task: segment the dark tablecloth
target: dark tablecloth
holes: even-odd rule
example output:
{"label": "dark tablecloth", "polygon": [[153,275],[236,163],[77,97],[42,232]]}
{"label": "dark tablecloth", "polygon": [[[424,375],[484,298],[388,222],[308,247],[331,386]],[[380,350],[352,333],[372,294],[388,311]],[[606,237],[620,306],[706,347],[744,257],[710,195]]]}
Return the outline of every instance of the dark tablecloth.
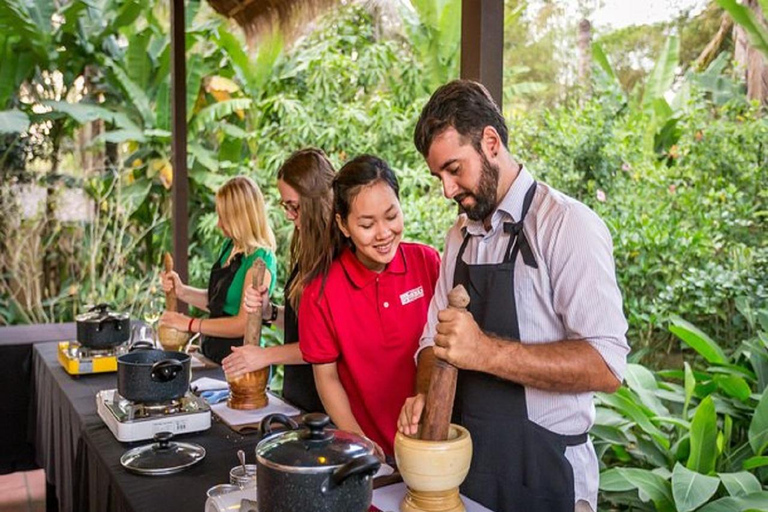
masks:
{"label": "dark tablecloth", "polygon": [[[47,479],[56,486],[61,511],[134,511],[203,510],[206,490],[215,484],[227,482],[229,469],[237,463],[236,451],[241,448],[245,450],[249,460],[253,462],[257,436],[241,436],[213,418],[211,429],[202,433],[181,435],[178,439],[203,445],[207,452],[205,459],[199,464],[179,474],[155,477],[139,476],[128,473],[120,466],[119,458],[127,449],[147,442],[119,443],[96,413],[95,395],[98,390],[116,388],[116,374],[91,375],[74,378],[65,373],[56,360],[56,343],[34,345],[34,364],[37,406],[37,434],[38,464],[46,469]],[[205,376],[222,379],[221,370],[194,370],[194,378]]]}
{"label": "dark tablecloth", "polygon": [[0,474],[4,474],[36,468],[34,445],[34,432],[31,427],[34,422],[35,409],[32,400],[32,348],[35,343],[66,340],[74,338],[76,331],[75,323],[61,324],[29,325],[20,326],[0,327],[0,388],[4,393],[0,418]]}

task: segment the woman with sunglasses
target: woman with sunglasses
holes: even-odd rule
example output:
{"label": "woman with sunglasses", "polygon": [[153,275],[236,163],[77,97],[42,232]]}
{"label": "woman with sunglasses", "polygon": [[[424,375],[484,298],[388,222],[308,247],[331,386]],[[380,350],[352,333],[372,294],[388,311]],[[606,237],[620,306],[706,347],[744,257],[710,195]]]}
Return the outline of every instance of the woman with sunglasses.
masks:
{"label": "woman with sunglasses", "polygon": [[333,181],[334,217],[330,238],[344,237],[345,247],[335,260],[327,253],[314,280],[304,290],[299,313],[301,320],[299,328],[300,347],[304,360],[313,364],[316,385],[325,408],[334,423],[341,429],[365,435],[377,444],[379,452],[391,457],[400,408],[415,389],[416,369],[414,359],[439,271],[440,258],[436,250],[423,244],[403,242],[404,221],[399,199],[399,184],[394,173],[382,159],[364,154],[345,164]]}
{"label": "woman with sunglasses", "polygon": [[283,395],[289,402],[308,412],[324,411],[316,390],[311,367],[303,360],[299,346],[299,321],[296,313],[306,285],[318,274],[321,262],[327,257],[331,258],[340,250],[340,239],[328,239],[327,234],[332,217],[332,190],[331,185],[335,172],[331,163],[320,149],[309,149],[297,151],[287,159],[278,171],[277,185],[286,218],[295,225],[290,250],[290,264],[291,272],[285,286],[285,306],[280,306],[268,301],[267,288],[263,285],[258,291],[248,286],[244,296],[244,309],[248,312],[262,311],[264,323],[271,323],[284,330],[284,345],[265,348],[252,346],[233,347],[233,353],[223,361],[224,370],[230,378],[271,365],[285,364],[284,372]]}
{"label": "woman with sunglasses", "polygon": [[225,236],[225,241],[211,270],[207,289],[197,288],[183,284],[176,272],[162,273],[164,291],[174,290],[179,299],[201,310],[209,312],[209,319],[193,318],[177,312],[165,311],[160,321],[160,325],[167,325],[181,331],[202,333],[201,351],[208,358],[219,364],[231,351],[231,347],[242,345],[247,315],[241,307],[244,283],[251,281],[251,267],[256,257],[264,260],[266,265],[265,288],[274,288],[272,277],[276,274],[275,245],[274,235],[267,221],[266,210],[262,193],[254,181],[244,176],[238,176],[231,179],[216,192],[215,201],[219,228]]}

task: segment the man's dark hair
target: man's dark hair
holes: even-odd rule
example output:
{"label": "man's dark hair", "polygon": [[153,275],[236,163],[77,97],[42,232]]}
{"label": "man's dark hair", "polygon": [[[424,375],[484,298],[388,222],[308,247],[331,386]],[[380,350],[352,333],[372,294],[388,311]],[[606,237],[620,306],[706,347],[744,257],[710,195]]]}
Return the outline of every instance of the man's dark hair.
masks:
{"label": "man's dark hair", "polygon": [[455,80],[442,86],[435,91],[423,109],[414,132],[414,142],[417,150],[426,158],[434,138],[452,126],[462,137],[468,137],[476,151],[481,152],[480,143],[485,126],[492,126],[498,133],[504,146],[508,148],[508,130],[504,119],[498,107],[485,87],[479,83],[469,80]]}

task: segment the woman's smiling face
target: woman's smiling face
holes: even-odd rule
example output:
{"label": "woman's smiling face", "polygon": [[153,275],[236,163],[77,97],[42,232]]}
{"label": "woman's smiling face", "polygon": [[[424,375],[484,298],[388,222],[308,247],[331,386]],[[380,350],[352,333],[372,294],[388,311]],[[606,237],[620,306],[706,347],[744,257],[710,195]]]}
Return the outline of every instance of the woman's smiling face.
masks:
{"label": "woman's smiling face", "polygon": [[399,201],[395,193],[389,185],[383,181],[378,181],[372,185],[363,187],[353,199],[347,219],[342,219],[337,215],[336,220],[344,235],[350,238],[356,249],[356,256],[366,267],[373,271],[380,272],[393,260],[402,238],[404,226],[403,216]]}

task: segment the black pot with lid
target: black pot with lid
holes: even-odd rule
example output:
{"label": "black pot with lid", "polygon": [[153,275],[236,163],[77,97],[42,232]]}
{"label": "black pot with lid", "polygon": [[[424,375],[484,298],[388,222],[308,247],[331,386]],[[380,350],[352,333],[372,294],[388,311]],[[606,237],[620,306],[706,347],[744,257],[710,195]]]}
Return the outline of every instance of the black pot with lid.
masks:
{"label": "black pot with lid", "polygon": [[155,442],[137,447],[127,451],[123,454],[120,460],[121,465],[129,471],[137,474],[154,476],[172,474],[182,471],[199,462],[205,457],[206,451],[202,446],[191,443],[172,441],[173,436],[172,432],[159,432],[154,435]]}
{"label": "black pot with lid", "polygon": [[86,312],[76,316],[77,340],[82,346],[93,349],[106,349],[114,347],[128,341],[130,337],[130,318],[128,313],[119,313],[110,310],[108,304],[100,304],[92,307]]}
{"label": "black pot with lid", "polygon": [[[373,479],[381,464],[375,455],[373,443],[364,437],[345,431],[329,428],[329,418],[326,414],[313,413],[303,416],[303,428],[282,414],[267,415],[261,423],[262,440],[256,447],[258,494],[259,512],[294,512],[298,510],[305,512],[367,512],[371,504]],[[288,429],[276,433],[272,428],[275,423],[281,424]]]}

